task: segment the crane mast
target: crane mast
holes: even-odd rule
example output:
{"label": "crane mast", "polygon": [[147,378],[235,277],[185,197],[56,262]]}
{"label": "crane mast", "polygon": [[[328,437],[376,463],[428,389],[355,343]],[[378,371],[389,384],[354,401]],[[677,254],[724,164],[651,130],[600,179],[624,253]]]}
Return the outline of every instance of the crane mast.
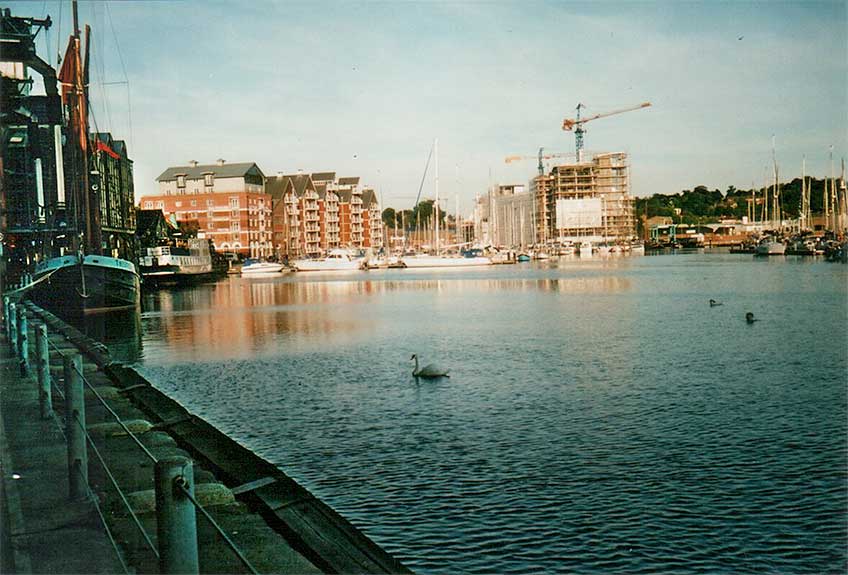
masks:
{"label": "crane mast", "polygon": [[603,113],[596,114],[592,116],[581,118],[581,109],[586,107],[581,103],[578,104],[576,110],[576,119],[563,119],[562,129],[565,131],[574,131],[577,159],[578,163],[582,161],[584,145],[584,137],[585,131],[584,124],[593,120],[652,106],[650,102],[644,102],[639,105]]}

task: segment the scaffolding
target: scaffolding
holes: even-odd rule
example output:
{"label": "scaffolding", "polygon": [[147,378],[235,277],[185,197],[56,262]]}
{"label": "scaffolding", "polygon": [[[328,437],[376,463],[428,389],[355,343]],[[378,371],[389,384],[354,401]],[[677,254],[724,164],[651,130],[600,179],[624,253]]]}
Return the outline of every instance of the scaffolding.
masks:
{"label": "scaffolding", "polygon": [[[598,154],[589,160],[577,163],[555,166],[548,175],[540,175],[532,180],[536,207],[536,220],[537,242],[547,243],[554,240],[563,241],[577,241],[582,238],[598,242],[628,240],[635,238],[635,210],[634,201],[629,192],[629,169],[627,154],[622,152]],[[566,220],[561,216],[568,200],[590,200],[593,205],[600,205],[600,213],[581,221],[578,216],[576,225],[572,218]],[[560,209],[558,222],[558,205]]]}

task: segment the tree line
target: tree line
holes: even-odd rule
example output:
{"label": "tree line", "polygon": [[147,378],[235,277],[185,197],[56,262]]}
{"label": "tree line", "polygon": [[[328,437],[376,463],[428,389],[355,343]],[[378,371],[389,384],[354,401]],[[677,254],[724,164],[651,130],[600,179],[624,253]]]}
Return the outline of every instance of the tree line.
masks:
{"label": "tree line", "polygon": [[[667,216],[673,219],[674,223],[697,224],[713,222],[723,219],[740,219],[749,214],[749,202],[752,197],[751,189],[743,190],[730,186],[724,193],[717,189],[710,190],[705,186],[698,186],[691,190],[687,190],[674,194],[655,194],[649,197],[636,198],[636,209],[637,217]],[[779,185],[779,201],[784,218],[798,218],[801,207],[802,181],[799,177]],[[825,179],[807,179],[810,186],[810,206],[814,214],[823,212],[823,203]],[[763,188],[756,188],[753,193],[756,200],[756,218],[760,217],[762,206]],[[771,202],[772,190],[770,186],[765,192]]]}

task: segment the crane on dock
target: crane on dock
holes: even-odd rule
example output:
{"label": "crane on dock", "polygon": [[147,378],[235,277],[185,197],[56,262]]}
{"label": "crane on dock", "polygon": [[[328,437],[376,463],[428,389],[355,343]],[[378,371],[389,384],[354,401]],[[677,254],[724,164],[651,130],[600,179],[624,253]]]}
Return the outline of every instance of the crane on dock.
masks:
{"label": "crane on dock", "polygon": [[544,154],[544,148],[540,146],[538,156],[525,156],[519,155],[507,156],[505,159],[505,163],[511,163],[517,161],[531,160],[538,159],[538,169],[539,175],[544,175],[544,170],[545,172],[543,161],[558,158],[574,157],[574,153],[560,153]]}
{"label": "crane on dock", "polygon": [[652,106],[650,102],[644,102],[638,105],[626,108],[603,113],[596,114],[592,116],[581,118],[581,108],[586,108],[581,102],[576,107],[577,112],[576,119],[563,119],[562,129],[565,131],[574,131],[575,137],[577,161],[581,163],[583,153],[584,135],[585,131],[584,124],[590,121],[601,118],[619,114],[644,108]]}

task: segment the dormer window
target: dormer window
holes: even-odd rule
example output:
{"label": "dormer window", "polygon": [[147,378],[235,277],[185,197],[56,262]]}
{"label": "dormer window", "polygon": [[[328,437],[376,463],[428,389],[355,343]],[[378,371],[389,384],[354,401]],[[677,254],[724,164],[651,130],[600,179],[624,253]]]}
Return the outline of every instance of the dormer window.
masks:
{"label": "dormer window", "polygon": [[177,178],[177,187],[180,188],[185,188],[186,186],[186,176],[184,175],[178,175]]}
{"label": "dormer window", "polygon": [[204,174],[204,186],[209,187],[213,186],[213,182],[214,182],[212,173],[208,173]]}

